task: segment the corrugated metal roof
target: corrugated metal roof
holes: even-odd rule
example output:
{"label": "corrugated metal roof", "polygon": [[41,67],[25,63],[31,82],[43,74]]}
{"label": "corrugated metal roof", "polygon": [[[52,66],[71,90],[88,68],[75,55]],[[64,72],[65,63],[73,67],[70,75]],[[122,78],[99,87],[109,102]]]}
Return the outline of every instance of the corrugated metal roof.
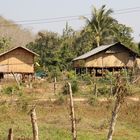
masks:
{"label": "corrugated metal roof", "polygon": [[107,45],[103,45],[96,48],[78,57],[74,59],[73,60],[73,61],[78,60],[84,59],[96,54],[108,48],[117,44],[116,42],[115,44]]}
{"label": "corrugated metal roof", "polygon": [[16,47],[9,50],[5,52],[0,54],[0,56],[4,55],[16,49],[21,48],[37,56],[40,56],[38,54],[32,51],[27,48],[20,46],[18,47]]}

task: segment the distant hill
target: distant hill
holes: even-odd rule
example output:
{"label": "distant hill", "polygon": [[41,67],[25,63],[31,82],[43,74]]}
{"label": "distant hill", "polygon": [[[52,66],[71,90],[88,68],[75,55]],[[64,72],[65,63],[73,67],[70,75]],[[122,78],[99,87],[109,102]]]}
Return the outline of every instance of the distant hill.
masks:
{"label": "distant hill", "polygon": [[34,36],[29,30],[24,28],[21,26],[16,24],[12,21],[8,20],[1,16],[0,17],[0,39],[2,38],[6,38],[11,41],[9,41],[9,45],[8,49],[9,48],[20,46],[24,46],[28,43],[34,40]]}

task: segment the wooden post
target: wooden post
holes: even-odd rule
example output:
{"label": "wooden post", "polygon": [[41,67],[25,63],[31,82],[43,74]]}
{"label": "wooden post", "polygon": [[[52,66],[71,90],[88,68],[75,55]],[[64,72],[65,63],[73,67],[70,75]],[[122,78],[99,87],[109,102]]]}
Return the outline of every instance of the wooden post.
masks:
{"label": "wooden post", "polygon": [[56,77],[54,77],[54,95],[56,92]]}
{"label": "wooden post", "polygon": [[71,114],[70,112],[71,117],[71,121],[72,127],[71,132],[72,130],[72,138],[73,136],[72,140],[76,140],[77,139],[76,128],[76,121],[74,109],[74,105],[72,93],[71,85],[68,81],[68,90],[70,97],[70,108]]}
{"label": "wooden post", "polygon": [[114,66],[112,69],[112,74],[114,77]]}
{"label": "wooden post", "polygon": [[17,84],[19,89],[20,89],[20,84],[15,74],[13,73],[15,72],[11,72]]}
{"label": "wooden post", "polygon": [[97,70],[99,69],[95,68],[95,76],[97,76],[98,71]]}
{"label": "wooden post", "polygon": [[94,93],[96,97],[98,96],[97,91],[97,85],[95,81],[94,86]]}
{"label": "wooden post", "polygon": [[36,114],[35,107],[31,110],[31,116],[30,114],[31,118],[32,128],[33,136],[33,140],[39,140],[38,135],[38,131],[37,118]]}
{"label": "wooden post", "polygon": [[115,128],[115,126],[119,110],[120,110],[121,105],[124,101],[125,93],[127,96],[126,92],[127,94],[127,90],[125,86],[125,83],[121,83],[123,82],[119,79],[121,78],[119,76],[117,80],[118,80],[116,87],[116,91],[115,95],[116,95],[115,105],[112,113],[112,117],[111,120],[108,134],[107,139],[108,140],[112,140],[113,135]]}
{"label": "wooden post", "polygon": [[11,127],[9,130],[8,136],[8,140],[13,140],[13,129]]}
{"label": "wooden post", "polygon": [[115,128],[116,121],[118,116],[118,114],[121,104],[121,103],[117,101],[119,100],[116,100],[115,105],[113,110],[112,115],[110,126],[108,134],[108,138],[107,136],[108,139],[106,140],[112,140],[113,135]]}
{"label": "wooden post", "polygon": [[32,84],[33,78],[32,74],[29,74],[28,76],[29,88],[32,88]]}
{"label": "wooden post", "polygon": [[111,75],[110,82],[110,96],[112,96],[113,92],[113,80]]}

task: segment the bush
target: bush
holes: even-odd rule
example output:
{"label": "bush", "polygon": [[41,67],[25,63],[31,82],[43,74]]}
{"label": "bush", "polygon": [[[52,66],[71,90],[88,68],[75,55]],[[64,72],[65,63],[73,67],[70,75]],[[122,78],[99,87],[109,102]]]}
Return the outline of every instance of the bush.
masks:
{"label": "bush", "polygon": [[[77,92],[78,92],[79,89],[78,82],[77,80],[72,80],[70,81],[71,85],[72,91],[73,94]],[[62,94],[65,95],[70,94],[68,92],[68,88],[67,84],[65,84],[62,89]]]}
{"label": "bush", "polygon": [[86,84],[90,85],[92,80],[93,80],[90,74],[83,74],[79,77],[81,77],[81,81],[82,79],[85,83],[86,81]]}
{"label": "bush", "polygon": [[88,100],[88,103],[93,106],[99,105],[98,104],[97,97],[95,96],[90,96]]}
{"label": "bush", "polygon": [[62,89],[62,93],[63,95],[67,95],[68,93],[68,87],[66,83],[65,84]]}
{"label": "bush", "polygon": [[54,80],[55,76],[57,80],[60,80],[62,75],[61,71],[57,68],[55,69],[53,69],[48,72],[48,80],[50,81]]}
{"label": "bush", "polygon": [[8,86],[3,88],[2,91],[3,94],[11,95],[15,94],[21,96],[23,94],[22,89],[18,89],[20,88],[16,85],[11,85],[13,86]]}
{"label": "bush", "polygon": [[[74,71],[71,71],[67,73],[67,77],[69,81],[71,84],[72,92],[74,93],[78,92],[79,88],[78,83],[78,79],[77,74],[76,76]],[[61,92],[65,95],[69,94],[68,93],[68,88],[66,83],[63,88],[63,92]]]}
{"label": "bush", "polygon": [[2,89],[2,93],[9,95],[12,95],[13,93],[14,88],[11,86],[7,86],[9,87],[5,87]]}
{"label": "bush", "polygon": [[77,78],[77,74],[76,76],[75,71],[69,71],[67,74],[67,78],[70,80],[76,80]]}
{"label": "bush", "polygon": [[99,95],[104,95],[105,96],[110,94],[110,88],[107,87],[107,86],[103,86],[105,87],[98,88],[98,91]]}
{"label": "bush", "polygon": [[78,92],[79,89],[78,82],[77,80],[72,80],[71,83],[72,92],[74,93]]}

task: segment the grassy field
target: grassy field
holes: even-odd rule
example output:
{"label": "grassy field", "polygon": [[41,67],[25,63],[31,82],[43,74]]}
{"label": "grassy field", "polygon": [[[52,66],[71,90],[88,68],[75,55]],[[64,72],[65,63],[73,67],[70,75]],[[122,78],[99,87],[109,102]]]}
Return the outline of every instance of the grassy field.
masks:
{"label": "grassy field", "polygon": [[[96,104],[92,106],[85,102],[76,102],[75,107],[77,127],[77,135],[79,140],[106,140],[111,112],[113,104],[112,102],[96,102]],[[39,136],[40,140],[71,140],[71,125],[69,113],[69,104],[70,103],[66,102],[60,105],[58,102],[40,102],[37,106],[36,111],[38,119],[39,132]],[[13,104],[1,103],[0,108],[0,140],[7,140],[8,129],[12,127],[14,130],[14,139],[25,140],[32,140],[32,129],[31,127],[29,111],[31,107],[32,101],[28,101],[28,106],[26,101],[22,101],[16,104],[14,102]],[[140,140],[140,116],[139,118],[140,111],[139,106],[140,108],[140,102],[126,102],[122,107],[118,117],[116,128],[113,140]]]}
{"label": "grassy field", "polygon": [[[29,112],[33,104],[37,103],[36,114],[37,112],[39,131],[39,136],[40,140],[71,140],[71,126],[69,106],[69,102],[66,100],[69,96],[64,96],[57,95],[62,92],[64,84],[63,80],[61,83],[57,83],[56,95],[54,94],[53,87],[54,86],[52,82],[43,81],[34,83],[32,89],[26,88],[24,84],[21,90],[18,90],[16,86],[13,82],[9,84],[4,83],[1,88],[0,115],[0,140],[7,140],[8,130],[9,128],[13,128],[14,132],[14,140],[32,140],[32,130]],[[90,98],[91,94],[91,85],[80,83],[78,92],[74,96],[79,98],[83,97],[91,100],[88,101],[80,102],[75,102],[75,108],[77,128],[77,134],[78,140],[106,140],[109,124],[114,103],[114,100],[110,100],[107,102],[100,102],[94,99],[95,98]],[[114,140],[140,140],[140,101],[136,102],[129,100],[125,101],[120,110],[113,139]],[[138,85],[132,85],[133,93],[132,95],[136,97],[140,97],[139,93],[140,89]],[[35,100],[42,99],[49,99],[51,98],[55,98],[58,100],[54,102],[48,101],[43,101],[35,102]],[[98,87],[99,87],[103,84],[99,84]],[[12,100],[19,99],[16,101]]]}

